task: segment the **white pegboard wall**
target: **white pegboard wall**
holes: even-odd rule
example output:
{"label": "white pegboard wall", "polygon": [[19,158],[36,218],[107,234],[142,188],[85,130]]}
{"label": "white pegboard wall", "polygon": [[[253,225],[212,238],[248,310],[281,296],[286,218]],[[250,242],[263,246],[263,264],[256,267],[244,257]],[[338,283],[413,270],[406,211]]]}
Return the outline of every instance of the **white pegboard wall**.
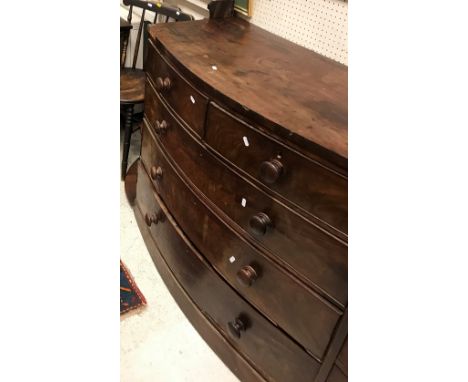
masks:
{"label": "white pegboard wall", "polygon": [[[253,0],[252,17],[246,19],[252,23],[268,31],[346,65],[348,60],[347,54],[348,4],[345,0]],[[196,19],[207,17],[206,6],[210,0],[174,0],[183,10],[194,15]],[[121,17],[125,8],[121,3]],[[125,18],[128,11],[125,10]],[[133,34],[137,33],[133,30]]]}
{"label": "white pegboard wall", "polygon": [[250,22],[268,31],[334,60],[347,65],[347,23],[348,3],[341,0],[290,0],[286,1],[276,0],[253,0],[252,16]]}

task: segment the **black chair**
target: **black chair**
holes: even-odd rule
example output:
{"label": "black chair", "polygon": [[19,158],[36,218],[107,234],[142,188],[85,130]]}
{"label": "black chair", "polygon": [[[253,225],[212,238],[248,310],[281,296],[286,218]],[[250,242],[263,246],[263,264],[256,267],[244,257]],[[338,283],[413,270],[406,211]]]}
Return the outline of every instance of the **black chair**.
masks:
{"label": "black chair", "polygon": [[120,67],[122,68],[124,65],[126,58],[126,54],[128,42],[130,31],[132,29],[132,25],[125,20],[121,18],[120,19],[120,57],[121,63]]}
{"label": "black chair", "polygon": [[[121,169],[121,178],[124,179],[127,170],[128,160],[133,124],[133,119],[134,109],[136,105],[143,105],[144,101],[145,77],[145,72],[141,69],[136,68],[142,35],[143,35],[143,63],[145,59],[147,34],[148,25],[160,22],[166,23],[172,21],[188,21],[194,19],[192,15],[184,13],[177,7],[156,2],[137,0],[124,0],[123,4],[129,6],[129,11],[127,21],[131,24],[134,8],[142,9],[134,51],[132,66],[129,68],[121,67],[120,78],[120,104],[124,114],[124,131],[123,154]],[[153,15],[151,22],[146,19],[148,14]]]}

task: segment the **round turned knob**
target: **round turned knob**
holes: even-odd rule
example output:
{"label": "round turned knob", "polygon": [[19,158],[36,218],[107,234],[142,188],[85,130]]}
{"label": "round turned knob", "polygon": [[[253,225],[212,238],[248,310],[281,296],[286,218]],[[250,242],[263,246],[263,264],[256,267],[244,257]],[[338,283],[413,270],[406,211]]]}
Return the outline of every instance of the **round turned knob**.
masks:
{"label": "round turned knob", "polygon": [[157,90],[161,92],[168,91],[171,87],[171,80],[167,77],[164,78],[164,79],[161,77],[157,77],[156,80],[156,86]]}
{"label": "round turned knob", "polygon": [[150,170],[150,175],[153,180],[157,180],[161,178],[163,174],[163,171],[161,167],[159,166],[152,166]]}
{"label": "round turned knob", "polygon": [[169,126],[167,122],[164,120],[160,121],[162,122],[156,121],[156,132],[159,134],[164,134],[167,130]]}
{"label": "round turned knob", "polygon": [[251,217],[249,223],[250,228],[252,232],[258,235],[263,235],[266,233],[268,226],[269,228],[272,224],[271,220],[268,215],[262,212],[259,212]]}
{"label": "round turned knob", "polygon": [[284,170],[282,163],[277,159],[273,159],[271,160],[262,162],[260,166],[260,179],[268,184],[272,184],[276,182],[282,174]]}
{"label": "round turned knob", "polygon": [[256,279],[258,278],[258,274],[255,268],[251,265],[246,265],[241,268],[237,273],[237,278],[240,283],[245,286],[251,286]]}
{"label": "round turned knob", "polygon": [[154,214],[146,213],[145,216],[145,221],[149,228],[152,224],[158,224],[161,220],[162,222],[162,213],[161,211],[158,213]]}
{"label": "round turned knob", "polygon": [[240,317],[237,317],[235,320],[228,323],[228,328],[230,335],[234,338],[240,338],[241,336],[241,332],[246,330],[246,325]]}

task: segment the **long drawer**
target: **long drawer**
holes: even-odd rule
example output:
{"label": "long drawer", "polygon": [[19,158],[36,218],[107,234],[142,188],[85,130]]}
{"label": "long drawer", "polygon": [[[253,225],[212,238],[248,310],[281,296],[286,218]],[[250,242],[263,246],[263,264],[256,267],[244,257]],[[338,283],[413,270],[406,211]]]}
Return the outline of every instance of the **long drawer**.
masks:
{"label": "long drawer", "polygon": [[[203,136],[203,132],[208,99],[189,84],[189,82],[178,73],[159,53],[151,42],[148,45],[148,57],[146,69],[148,76],[157,88],[159,93],[171,106],[177,113],[198,136]],[[145,96],[145,110],[149,103]]]}
{"label": "long drawer", "polygon": [[292,202],[343,233],[347,233],[347,180],[344,176],[334,172],[312,161],[279,142],[255,129],[213,103],[209,103],[205,139],[211,147],[238,167],[279,195]]}
{"label": "long drawer", "polygon": [[142,162],[149,172],[156,174],[155,168],[159,169],[160,176],[155,177],[155,186],[181,227],[187,234],[195,245],[207,258],[218,271],[238,292],[303,345],[306,349],[318,359],[322,358],[341,312],[293,278],[280,267],[270,261],[237,235],[211,211],[207,208],[176,173],[159,146],[153,138],[149,129],[145,127],[142,132]]}
{"label": "long drawer", "polygon": [[307,380],[312,381],[321,365],[311,357],[296,344],[258,313],[232,290],[212,269],[179,229],[173,217],[169,214],[168,209],[154,192],[150,180],[144,170],[140,168],[138,176],[136,195],[136,203],[147,223],[164,259],[179,282],[204,314],[217,326],[220,331],[239,352],[245,355],[268,381],[291,382]]}
{"label": "long drawer", "polygon": [[[146,96],[149,105],[145,110],[147,119],[158,134],[163,145],[173,160],[194,185],[257,242],[276,257],[281,262],[293,269],[318,290],[344,308],[347,302],[347,245],[331,236],[256,187],[223,164],[200,143],[187,132],[167,108],[149,83]],[[160,129],[162,124],[166,129]],[[269,222],[264,223],[267,218]]]}

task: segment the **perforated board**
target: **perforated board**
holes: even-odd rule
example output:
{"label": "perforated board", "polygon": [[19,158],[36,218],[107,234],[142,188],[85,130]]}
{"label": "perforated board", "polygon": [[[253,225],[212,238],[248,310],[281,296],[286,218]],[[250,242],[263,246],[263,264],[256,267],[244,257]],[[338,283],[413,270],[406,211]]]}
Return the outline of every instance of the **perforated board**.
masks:
{"label": "perforated board", "polygon": [[[252,17],[240,16],[262,28],[332,59],[347,65],[348,57],[347,47],[348,43],[347,35],[348,23],[348,2],[341,0],[252,0]],[[193,14],[197,20],[209,16],[206,8],[209,0],[179,0],[178,4],[183,10]],[[125,19],[127,14],[125,10]]]}
{"label": "perforated board", "polygon": [[347,65],[347,25],[348,3],[341,0],[253,0],[252,16],[249,21],[266,30],[332,59]]}

